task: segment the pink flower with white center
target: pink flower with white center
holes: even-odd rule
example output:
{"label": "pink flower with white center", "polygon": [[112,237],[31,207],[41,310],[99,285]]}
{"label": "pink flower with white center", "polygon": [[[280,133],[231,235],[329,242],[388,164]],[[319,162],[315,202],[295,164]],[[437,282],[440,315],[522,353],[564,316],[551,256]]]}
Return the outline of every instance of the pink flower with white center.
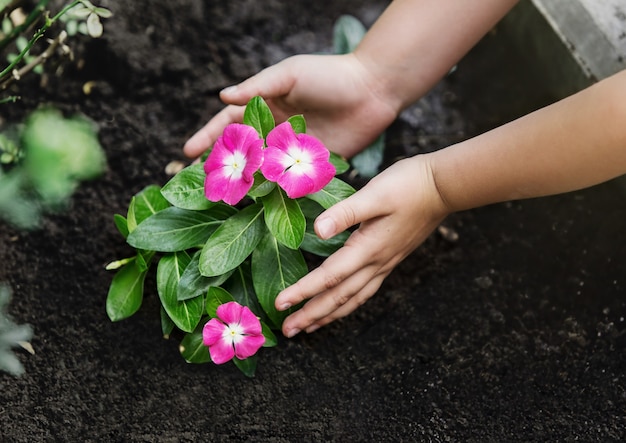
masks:
{"label": "pink flower with white center", "polygon": [[336,172],[335,168],[329,161],[330,154],[327,148],[315,137],[305,134],[296,134],[289,122],[284,122],[273,129],[267,136],[267,147],[264,153],[264,160],[261,166],[261,171],[267,180],[277,182],[285,191],[290,198],[295,199],[319,191],[330,182]]}
{"label": "pink flower with white center", "polygon": [[217,318],[213,318],[206,323],[203,329],[203,343],[208,347],[212,361],[217,364],[222,364],[236,357],[242,360],[254,355],[265,342],[265,338],[262,334],[262,327],[260,321],[249,308],[233,301],[220,305],[217,309]]}
{"label": "pink flower with white center", "polygon": [[207,175],[204,184],[206,199],[215,202],[222,200],[227,204],[234,205],[240,202],[253,185],[254,175],[263,161],[263,140],[252,126],[235,123],[227,126],[215,143],[213,148],[204,165],[204,169]]}

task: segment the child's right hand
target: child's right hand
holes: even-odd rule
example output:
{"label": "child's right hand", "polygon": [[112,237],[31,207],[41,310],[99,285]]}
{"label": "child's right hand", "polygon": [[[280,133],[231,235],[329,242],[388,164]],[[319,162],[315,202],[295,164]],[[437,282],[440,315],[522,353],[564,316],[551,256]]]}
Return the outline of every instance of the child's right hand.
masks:
{"label": "child's right hand", "polygon": [[349,158],[362,150],[390,125],[400,112],[382,92],[383,88],[354,54],[341,55],[299,55],[288,58],[233,87],[227,88],[220,93],[220,98],[228,105],[185,143],[184,152],[188,157],[197,157],[210,148],[228,124],[242,121],[245,104],[255,96],[261,96],[266,100],[278,124],[293,115],[303,114],[307,123],[307,133],[317,137],[332,151]]}

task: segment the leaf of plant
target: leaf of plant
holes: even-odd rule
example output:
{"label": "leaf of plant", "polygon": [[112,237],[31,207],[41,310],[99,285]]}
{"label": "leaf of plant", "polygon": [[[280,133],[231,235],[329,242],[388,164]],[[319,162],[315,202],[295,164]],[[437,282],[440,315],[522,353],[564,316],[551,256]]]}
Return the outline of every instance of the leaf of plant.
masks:
{"label": "leaf of plant", "polygon": [[201,274],[208,277],[221,275],[236,268],[249,256],[261,239],[265,231],[263,220],[263,206],[258,203],[249,206],[229,218],[213,233],[204,246],[201,253],[199,266]]}
{"label": "leaf of plant", "polygon": [[182,209],[197,210],[202,210],[210,208],[214,203],[208,200],[205,195],[204,188],[205,174],[203,164],[194,164],[183,169],[168,181],[161,190],[162,195],[173,205]]}
{"label": "leaf of plant", "polygon": [[300,247],[303,250],[317,255],[323,257],[327,257],[335,252],[342,247],[350,235],[350,232],[346,231],[340,233],[329,239],[325,240],[320,239],[316,234],[311,223],[307,228],[303,241]]}
{"label": "leaf of plant", "polygon": [[260,304],[275,327],[279,328],[285,317],[291,313],[293,308],[289,310],[280,312],[276,310],[274,303],[277,296],[281,291],[296,282],[306,274],[308,269],[301,251],[290,249],[282,245],[271,235],[265,235],[252,255],[252,273],[254,288]]}
{"label": "leaf of plant", "polygon": [[167,314],[179,329],[186,332],[192,332],[198,324],[202,316],[204,309],[204,297],[199,297],[183,301],[177,301],[177,290],[180,278],[191,259],[185,251],[165,255],[160,259],[157,270],[157,289],[161,303]]}
{"label": "leaf of plant", "polygon": [[306,133],[306,122],[303,115],[296,115],[289,117],[287,121],[290,123],[295,133]]}
{"label": "leaf of plant", "polygon": [[167,340],[173,331],[175,327],[174,323],[168,315],[162,305],[160,309],[161,326],[163,337]]}
{"label": "leaf of plant", "polygon": [[267,135],[275,126],[275,121],[270,109],[264,100],[259,95],[251,99],[246,106],[243,118],[243,123],[250,126],[254,127],[262,138],[265,139]]}
{"label": "leaf of plant", "polygon": [[362,177],[370,178],[374,177],[378,173],[383,162],[385,146],[385,134],[383,133],[371,144],[364,150],[351,159],[352,166],[355,168]]}
{"label": "leaf of plant", "polygon": [[127,242],[135,248],[164,252],[171,252],[180,251],[203,245],[214,231],[222,224],[224,219],[233,213],[233,209],[225,205],[216,206],[206,211],[192,211],[174,207],[169,207],[160,211],[142,222],[128,235]]}
{"label": "leaf of plant", "polygon": [[351,195],[356,191],[350,185],[335,177],[321,190],[316,193],[307,195],[306,197],[320,204],[323,208],[327,209]]}
{"label": "leaf of plant", "polygon": [[339,155],[335,153],[331,152],[329,160],[331,164],[335,167],[336,171],[336,175],[342,174],[349,170],[350,164],[346,159]]}
{"label": "leaf of plant", "polygon": [[230,278],[224,283],[223,288],[229,292],[237,302],[250,308],[255,315],[263,320],[267,319],[266,314],[259,304],[253,285],[249,259],[236,268]]}
{"label": "leaf of plant", "polygon": [[247,358],[243,360],[240,360],[235,357],[234,356],[232,360],[236,367],[238,367],[242,373],[246,376],[251,378],[254,377],[257,365],[257,355],[252,356]]}
{"label": "leaf of plant", "polygon": [[198,364],[211,362],[209,348],[204,345],[202,332],[204,327],[204,323],[200,322],[194,331],[185,335],[180,343],[179,349],[182,357],[189,363],[193,363]]}
{"label": "leaf of plant", "polygon": [[366,29],[360,21],[351,15],[341,15],[335,23],[333,31],[333,49],[336,54],[346,54],[352,52],[363,38],[366,32]]}
{"label": "leaf of plant", "polygon": [[253,198],[257,198],[262,197],[268,194],[276,187],[276,183],[272,182],[268,180],[258,171],[254,176],[254,181],[253,185],[247,194]]}
{"label": "leaf of plant", "polygon": [[129,234],[128,225],[127,219],[123,216],[119,214],[114,214],[114,223],[119,232],[121,233],[124,238],[127,238]]}
{"label": "leaf of plant", "polygon": [[266,323],[262,322],[261,321],[262,329],[262,334],[263,334],[265,338],[265,343],[264,341],[263,347],[273,347],[277,345],[277,339],[275,335],[271,329]]}
{"label": "leaf of plant", "polygon": [[262,201],[265,211],[265,223],[269,230],[280,243],[292,249],[297,249],[303,241],[306,225],[306,221],[301,209],[297,201],[289,198],[280,187],[276,187],[273,191],[262,199]]}
{"label": "leaf of plant", "polygon": [[218,307],[223,304],[234,300],[233,296],[225,290],[219,287],[210,287],[207,293],[206,300],[206,311],[208,315],[212,318],[216,318],[217,314],[216,312]]}
{"label": "leaf of plant", "polygon": [[144,283],[147,272],[139,269],[134,260],[118,270],[112,280],[107,297],[106,304],[106,312],[111,321],[118,321],[130,317],[140,308],[143,299]]}
{"label": "leaf of plant", "polygon": [[189,264],[186,268],[180,280],[177,292],[177,299],[180,301],[194,298],[198,296],[205,295],[210,287],[217,287],[221,285],[229,278],[233,271],[214,277],[205,277],[200,274],[199,265],[199,260],[201,251],[196,251]]}
{"label": "leaf of plant", "polygon": [[[134,224],[133,228],[152,215],[170,206],[169,202],[164,198],[160,191],[160,187],[155,185],[149,185],[133,197],[134,201],[133,208],[133,220]],[[127,218],[129,219],[129,231],[132,232],[130,218],[131,218],[130,213]]]}

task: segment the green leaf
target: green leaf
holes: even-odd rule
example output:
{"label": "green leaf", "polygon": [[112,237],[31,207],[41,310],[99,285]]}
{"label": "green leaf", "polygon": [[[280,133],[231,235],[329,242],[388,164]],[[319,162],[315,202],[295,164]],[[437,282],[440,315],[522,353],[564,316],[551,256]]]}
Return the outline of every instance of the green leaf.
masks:
{"label": "green leaf", "polygon": [[193,363],[198,364],[211,362],[209,348],[204,345],[202,331],[205,324],[200,323],[193,332],[185,334],[185,335],[181,341],[179,348],[181,355],[188,363]]}
{"label": "green leaf", "polygon": [[366,29],[360,21],[351,15],[342,15],[335,23],[333,34],[333,49],[336,54],[346,54],[352,52],[363,38],[366,32]]}
{"label": "green leaf", "polygon": [[306,133],[306,122],[303,115],[296,115],[292,116],[287,120],[291,125],[295,133]]}
{"label": "green leaf", "polygon": [[336,175],[342,174],[349,170],[350,166],[349,162],[347,161],[341,156],[335,153],[331,152],[329,160],[331,164],[335,167],[336,171]]}
{"label": "green leaf", "polygon": [[276,187],[273,191],[262,199],[262,201],[265,211],[265,222],[269,230],[277,239],[282,244],[292,249],[297,249],[303,241],[306,224],[305,218],[297,201],[289,198],[280,187]]}
{"label": "green leaf", "polygon": [[222,287],[229,292],[237,302],[250,308],[252,312],[263,320],[268,318],[259,303],[253,286],[252,277],[249,260],[247,260],[234,270],[232,275]]}
{"label": "green leaf", "polygon": [[316,234],[311,223],[307,228],[303,241],[300,247],[303,250],[322,257],[326,257],[332,254],[342,247],[350,235],[350,232],[346,231],[340,233],[329,239],[325,240],[320,239]]}
{"label": "green leaf", "polygon": [[352,158],[351,161],[353,168],[363,177],[370,178],[374,177],[378,173],[383,162],[385,145],[385,134],[383,133],[371,144],[364,150]]}
{"label": "green leaf", "polygon": [[252,252],[263,236],[265,229],[263,218],[263,206],[258,203],[249,206],[227,219],[209,238],[202,250],[199,266],[201,274],[208,277],[221,275],[239,266]]}
{"label": "green leaf", "polygon": [[262,334],[263,334],[265,338],[265,342],[262,347],[273,347],[277,345],[277,339],[275,335],[271,329],[266,323],[262,322],[261,321],[262,329]]}
{"label": "green leaf", "polygon": [[124,238],[127,238],[129,234],[128,226],[128,222],[126,218],[123,216],[119,214],[114,214],[114,223],[119,232],[121,233]]}
{"label": "green leaf", "polygon": [[351,195],[356,191],[350,185],[335,177],[321,190],[316,193],[307,195],[306,197],[320,204],[323,208],[327,209]]}
{"label": "green leaf", "polygon": [[160,259],[157,270],[157,288],[162,305],[167,314],[179,329],[186,332],[192,332],[198,324],[203,314],[204,300],[203,296],[192,299],[183,301],[177,301],[177,290],[180,279],[185,269],[191,260],[188,254],[183,251],[165,255]]}
{"label": "green leaf", "polygon": [[254,176],[254,181],[253,185],[247,194],[251,197],[256,198],[262,197],[268,194],[276,187],[276,183],[272,182],[268,180],[258,171]]}
{"label": "green leaf", "polygon": [[153,185],[149,185],[133,197],[129,206],[128,215],[127,214],[129,232],[132,232],[137,225],[152,215],[170,206],[169,202],[162,196],[159,186]]}
{"label": "green leaf", "polygon": [[242,373],[246,376],[251,378],[254,377],[257,365],[257,357],[258,356],[254,355],[243,360],[240,360],[235,357],[234,356],[232,360],[236,367],[238,367]]}
{"label": "green leaf", "polygon": [[173,252],[202,246],[210,236],[223,222],[228,216],[232,215],[234,208],[226,205],[217,205],[209,210],[203,211],[192,211],[174,207],[169,207],[160,211],[142,222],[129,234],[127,241],[132,247],[163,252]]}
{"label": "green leaf", "polygon": [[207,293],[206,300],[206,311],[208,315],[212,318],[216,318],[217,314],[216,312],[218,307],[223,304],[230,302],[234,300],[233,296],[227,291],[221,288],[217,287],[210,287]]}
{"label": "green leaf", "polygon": [[161,190],[162,195],[173,205],[182,209],[197,210],[202,210],[210,208],[214,203],[208,200],[205,195],[204,188],[205,174],[203,164],[195,164],[185,168],[178,173],[167,182]]}
{"label": "green leaf", "polygon": [[251,99],[246,106],[243,118],[243,123],[250,126],[254,127],[262,138],[265,139],[267,135],[275,126],[275,121],[270,109],[264,100],[259,95]]}
{"label": "green leaf", "polygon": [[221,285],[229,278],[233,271],[214,277],[205,277],[200,274],[199,265],[199,260],[201,251],[196,251],[189,264],[186,268],[180,280],[177,293],[177,299],[180,301],[194,298],[198,296],[205,295],[210,287],[216,287]]}
{"label": "green leaf", "polygon": [[175,327],[174,323],[168,315],[162,305],[160,311],[161,325],[162,333],[164,338],[168,339],[170,335],[173,331]]}
{"label": "green leaf", "polygon": [[292,310],[280,312],[276,310],[274,303],[277,296],[281,291],[296,282],[306,274],[308,270],[302,253],[298,250],[290,249],[282,245],[271,235],[265,235],[252,255],[252,273],[254,288],[260,304],[275,327],[280,327],[284,319]]}
{"label": "green leaf", "polygon": [[143,299],[144,283],[146,275],[146,271],[141,271],[133,260],[116,272],[109,289],[106,302],[106,312],[111,321],[118,321],[130,317],[140,308]]}

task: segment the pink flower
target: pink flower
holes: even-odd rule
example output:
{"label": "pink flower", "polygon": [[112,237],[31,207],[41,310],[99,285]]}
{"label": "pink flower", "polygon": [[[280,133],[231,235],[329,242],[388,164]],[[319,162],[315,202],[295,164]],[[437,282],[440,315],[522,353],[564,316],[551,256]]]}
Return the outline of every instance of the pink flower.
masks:
{"label": "pink flower", "polygon": [[263,140],[252,126],[234,123],[227,126],[216,142],[204,165],[204,169],[207,175],[205,181],[205,194],[208,200],[215,202],[222,200],[229,205],[235,205],[245,196],[252,186],[254,180],[253,176],[263,161]]}
{"label": "pink flower", "polygon": [[267,136],[267,147],[264,153],[264,161],[260,169],[266,179],[278,183],[285,191],[290,198],[298,198],[318,191],[328,184],[335,174],[335,168],[329,161],[330,154],[327,148],[316,138],[306,134],[296,134],[289,122],[284,122],[273,129]]}
{"label": "pink flower", "polygon": [[203,343],[208,346],[212,361],[217,364],[222,364],[236,357],[242,360],[254,355],[265,342],[265,338],[262,334],[262,327],[260,321],[249,308],[233,301],[220,305],[217,309],[217,317],[208,321],[203,328]]}

